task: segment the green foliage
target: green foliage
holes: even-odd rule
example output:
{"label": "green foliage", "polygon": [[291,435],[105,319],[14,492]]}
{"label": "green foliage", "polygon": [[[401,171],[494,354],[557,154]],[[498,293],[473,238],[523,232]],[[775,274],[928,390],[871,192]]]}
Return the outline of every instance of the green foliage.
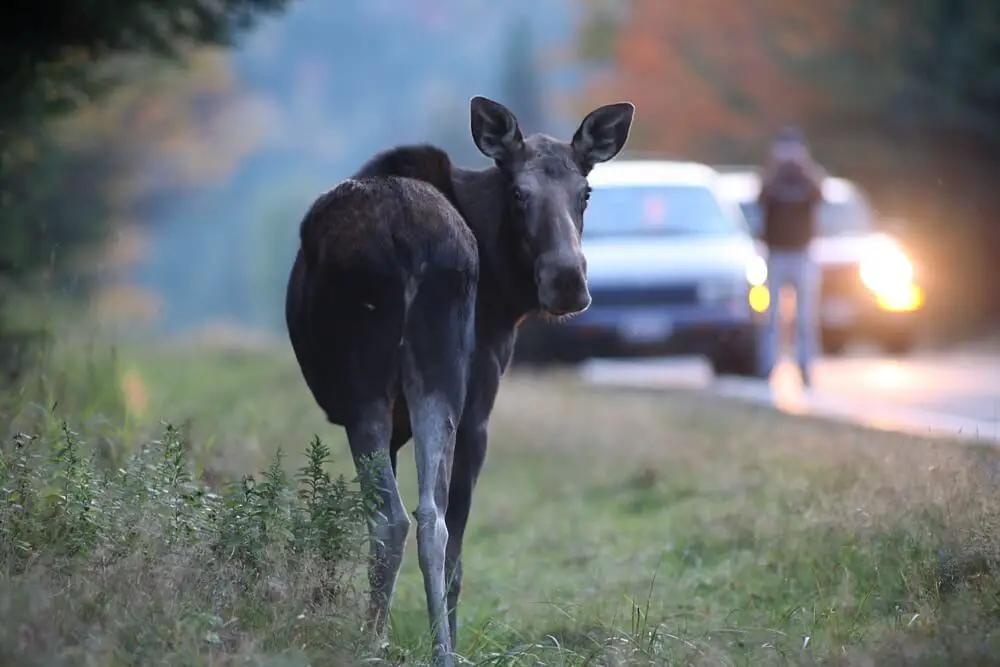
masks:
{"label": "green foliage", "polygon": [[875,3],[854,0],[829,18],[827,30],[834,36],[823,44],[815,44],[806,52],[781,48],[780,37],[796,30],[790,20],[777,14],[762,28],[760,37],[773,61],[798,77],[804,87],[813,83],[817,92],[824,96],[829,110],[845,116],[860,116],[887,121],[889,125],[907,124],[933,131],[979,136],[992,142],[1000,141],[1000,79],[996,74],[1000,59],[1000,7],[994,3],[947,0],[890,1]]}
{"label": "green foliage", "polygon": [[1000,79],[997,74],[1000,63],[1000,7],[996,3],[974,2],[967,0],[923,0],[919,2],[905,4],[906,26],[905,39],[899,39],[897,58],[902,61],[910,77],[910,101],[922,109],[924,118],[934,120],[942,127],[985,137],[994,142],[1000,142]]}
{"label": "green foliage", "polygon": [[55,438],[61,433],[62,423],[60,416],[66,416],[92,439],[102,465],[120,465],[123,461],[121,431],[128,418],[121,385],[122,369],[118,352],[115,348],[97,349],[91,344],[82,345],[61,340],[54,340],[23,354],[16,362],[21,374],[7,376],[11,381],[0,393],[0,438],[15,437],[18,432],[31,433],[40,437]]}
{"label": "green foliage", "polygon": [[49,129],[36,128],[31,135],[22,135],[23,149],[16,154],[9,152],[5,168],[0,175],[0,194],[6,196],[6,205],[0,207],[0,274],[17,280],[44,268],[50,275],[66,275],[74,256],[70,249],[88,248],[108,237],[112,223],[112,204],[108,195],[108,182],[121,168],[115,164],[114,146],[105,146],[102,151],[89,151],[65,146]]}
{"label": "green foliage", "polygon": [[[349,553],[351,523],[343,520],[344,511],[358,521],[377,508],[372,493],[355,494],[347,487],[343,475],[333,479],[324,468],[330,457],[330,449],[316,436],[306,453],[307,463],[298,473],[299,485],[297,493],[299,500],[298,510],[292,518],[292,531],[299,549],[318,553],[325,562],[338,562],[348,557]],[[372,458],[367,464],[370,469],[384,462],[379,458]]]}
{"label": "green foliage", "polygon": [[[136,57],[113,63],[130,83],[97,102],[56,120],[26,126],[1,157],[5,165],[0,174],[0,276],[23,281],[42,270],[61,287],[87,288],[85,277],[95,278],[93,253],[82,254],[100,247],[122,224],[146,222],[143,215],[160,210],[164,201],[188,188],[202,186],[206,180],[230,173],[234,165],[256,142],[258,135],[249,100],[237,85],[221,53],[203,50],[186,54],[187,69],[168,61]],[[80,265],[89,258],[89,266]]]}
{"label": "green foliage", "polygon": [[[0,447],[0,570],[3,605],[19,590],[30,590],[58,605],[79,607],[50,620],[56,643],[71,653],[79,632],[92,632],[96,626],[108,636],[142,627],[136,636],[90,652],[114,663],[143,664],[153,656],[164,661],[180,650],[207,659],[223,646],[255,641],[247,635],[276,615],[299,616],[298,628],[286,640],[310,631],[301,619],[334,603],[343,606],[349,591],[348,578],[362,562],[362,545],[366,542],[363,517],[374,501],[342,476],[333,479],[326,470],[331,452],[318,438],[313,441],[294,483],[284,471],[280,451],[259,477],[247,476],[217,492],[195,479],[188,443],[177,428],[167,424],[160,438],[148,442],[118,469],[101,469],[91,447],[65,424],[55,439],[18,433]],[[113,627],[122,621],[123,606],[138,614],[127,627]],[[0,638],[0,658],[11,652],[10,636]],[[113,589],[132,580],[134,587],[127,597]],[[35,646],[30,658],[42,661],[47,651]],[[92,582],[110,579],[113,587],[103,589]],[[182,587],[176,578],[191,578]]]}
{"label": "green foliage", "polygon": [[[117,227],[175,186],[205,172],[198,163],[209,163],[217,173],[219,159],[187,159],[185,178],[178,179],[167,149],[159,154],[162,163],[153,180],[160,186],[154,193],[134,178],[149,157],[149,147],[176,146],[187,131],[192,95],[198,96],[202,108],[218,109],[218,91],[211,88],[212,80],[191,76],[190,95],[172,93],[159,99],[151,92],[168,81],[172,63],[197,61],[198,47],[229,45],[252,25],[259,14],[283,11],[292,0],[225,0],[211,4],[198,0],[103,0],[96,2],[58,2],[41,10],[28,9],[17,3],[0,11],[0,184],[0,278],[21,282],[30,278],[57,278],[56,286],[79,292],[88,286],[77,271],[82,252],[100,246]],[[96,100],[103,99],[126,82],[140,93],[100,116],[59,128],[52,120],[73,118],[73,112],[91,111]],[[197,112],[190,126],[209,126],[216,134],[220,113]],[[12,325],[2,313],[4,294],[0,292],[0,342],[7,336]],[[226,136],[228,144],[245,142],[245,137]],[[149,124],[149,119],[161,119],[164,111],[172,121]],[[225,158],[232,152],[226,148],[212,152]],[[4,354],[0,361],[7,365],[13,356]],[[239,123],[228,122],[223,127],[240,127]],[[232,97],[230,85],[221,92]]]}

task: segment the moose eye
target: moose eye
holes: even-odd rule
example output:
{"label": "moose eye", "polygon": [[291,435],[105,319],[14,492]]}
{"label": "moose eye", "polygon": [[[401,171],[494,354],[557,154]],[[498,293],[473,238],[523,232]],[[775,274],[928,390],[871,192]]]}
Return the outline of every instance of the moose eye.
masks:
{"label": "moose eye", "polygon": [[513,195],[515,200],[520,204],[524,204],[527,200],[527,193],[521,188],[515,186],[513,190]]}
{"label": "moose eye", "polygon": [[585,209],[590,198],[591,190],[589,186],[580,192],[579,199],[579,204],[581,209]]}

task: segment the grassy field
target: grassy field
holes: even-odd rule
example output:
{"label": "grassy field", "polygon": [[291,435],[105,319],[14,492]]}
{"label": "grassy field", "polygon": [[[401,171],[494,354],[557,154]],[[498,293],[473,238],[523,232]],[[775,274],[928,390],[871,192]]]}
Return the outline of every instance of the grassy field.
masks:
{"label": "grassy field", "polygon": [[[568,377],[511,375],[505,382],[493,421],[491,447],[467,534],[459,652],[475,663],[523,665],[1000,665],[1000,510],[998,453],[988,447],[936,443],[799,418],[692,393],[639,393],[585,388]],[[324,423],[288,353],[178,348],[122,350],[112,365],[98,349],[89,364],[67,355],[21,395],[5,399],[12,431],[5,444],[4,577],[0,600],[0,663],[15,665],[351,665],[366,657],[357,629],[363,586],[353,556],[306,549],[311,529],[260,485],[255,500],[191,500],[194,484],[156,481],[183,475],[163,461],[190,457],[196,473],[214,484],[265,468],[280,447],[289,472],[305,464],[304,451],[317,433],[332,449],[332,471],[352,476],[342,432]],[[97,469],[134,466],[133,478],[76,482],[71,494],[63,478],[89,478],[81,472],[40,478],[38,525],[22,526],[14,485],[14,432],[38,433],[49,448],[68,439],[59,424],[64,419],[101,454]],[[392,618],[392,651],[384,664],[421,664],[428,654],[423,592],[412,533]],[[161,433],[161,420],[178,426],[144,462],[128,461],[141,443]],[[415,506],[415,477],[411,455],[400,458],[401,482],[409,509]],[[354,516],[348,488],[329,501],[345,522]],[[237,536],[217,539],[224,513]],[[136,478],[146,491],[121,491],[122,479]],[[25,547],[14,545],[13,530],[25,532]],[[86,510],[74,510],[77,496],[89,498]],[[69,467],[64,447],[55,468]]]}

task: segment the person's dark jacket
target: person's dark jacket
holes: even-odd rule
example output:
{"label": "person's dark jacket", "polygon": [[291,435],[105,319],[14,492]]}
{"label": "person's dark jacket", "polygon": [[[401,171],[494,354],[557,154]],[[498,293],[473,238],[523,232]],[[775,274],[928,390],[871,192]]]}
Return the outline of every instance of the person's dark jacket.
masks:
{"label": "person's dark jacket", "polygon": [[822,174],[818,168],[808,169],[795,162],[787,162],[776,166],[765,176],[758,199],[761,215],[761,238],[770,250],[804,250],[815,236],[818,207],[822,200]]}

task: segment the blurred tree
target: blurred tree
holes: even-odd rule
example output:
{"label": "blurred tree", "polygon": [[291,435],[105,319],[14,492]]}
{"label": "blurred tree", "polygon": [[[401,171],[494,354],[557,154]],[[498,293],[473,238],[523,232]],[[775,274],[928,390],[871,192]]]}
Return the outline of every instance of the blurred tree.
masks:
{"label": "blurred tree", "polygon": [[969,0],[922,0],[899,11],[907,31],[897,40],[911,89],[926,107],[925,113],[944,128],[955,129],[987,137],[995,142],[1000,142],[1000,5],[994,2],[973,2]]}
{"label": "blurred tree", "polygon": [[26,277],[45,267],[50,278],[78,277],[80,253],[100,242],[122,224],[139,223],[189,189],[230,173],[238,160],[255,145],[262,128],[254,100],[239,90],[220,50],[204,49],[190,52],[185,69],[158,60],[129,61],[133,82],[70,114],[60,116],[22,133],[10,156],[18,168],[7,170],[0,179],[7,199],[0,222],[0,266],[8,279]]}
{"label": "blurred tree", "polygon": [[237,36],[252,27],[258,14],[284,11],[291,0],[106,0],[52,0],[43,8],[24,0],[10,0],[0,8],[0,99],[5,100],[0,112],[0,132],[9,133],[42,117],[76,108],[93,94],[105,91],[108,85],[121,80],[122,71],[108,70],[101,66],[120,54],[151,55],[177,59],[190,44],[231,45]]}
{"label": "blurred tree", "polygon": [[509,29],[502,62],[501,85],[502,97],[500,101],[516,115],[523,132],[527,134],[546,130],[546,113],[535,46],[530,19],[526,16],[520,16],[513,23]]}
{"label": "blurred tree", "polygon": [[[627,13],[612,20],[609,10],[595,0],[585,0],[587,12],[597,17],[606,30],[611,24],[620,26],[613,44],[613,67],[594,80],[594,99],[625,96],[637,104],[636,131],[648,148],[675,154],[703,155],[719,152],[714,137],[725,137],[724,151],[732,152],[734,140],[753,143],[762,125],[773,125],[802,114],[815,97],[815,91],[801,84],[773,52],[776,43],[790,52],[801,51],[803,44],[824,45],[832,40],[831,6],[800,8],[796,3],[761,0],[732,3],[725,0],[676,0],[667,4],[650,0],[633,0]],[[585,41],[579,46],[585,55],[597,47]],[[583,38],[596,39],[592,33],[584,33]],[[766,39],[767,32],[777,33]],[[584,26],[597,19],[587,19]]]}
{"label": "blurred tree", "polygon": [[[22,2],[7,3],[0,12],[0,142],[0,278],[19,278],[76,248],[104,238],[116,193],[131,192],[140,150],[148,153],[154,144],[161,159],[184,147],[175,141],[182,129],[199,126],[198,119],[188,118],[187,108],[203,116],[214,116],[220,86],[231,86],[231,82],[220,76],[219,56],[195,54],[194,44],[229,44],[238,33],[248,28],[257,12],[282,10],[290,0],[228,0],[210,4],[199,0],[64,2],[41,11]],[[135,86],[108,107],[87,110],[82,116],[61,125],[50,122],[113,90],[113,84],[127,81]],[[170,64],[192,59],[199,70],[209,76],[184,80]],[[202,154],[198,162],[186,162],[191,175],[211,164]],[[174,81],[169,95],[157,95],[157,85]],[[164,182],[162,168],[154,177]],[[178,94],[185,85],[190,94]]]}
{"label": "blurred tree", "polygon": [[[178,105],[193,100],[182,97],[157,98],[152,93],[161,78],[175,76],[166,63],[182,63],[202,45],[229,46],[261,13],[282,11],[291,0],[98,0],[85,3],[57,0],[41,8],[21,0],[13,0],[0,7],[0,170],[0,338],[5,334],[4,293],[10,283],[40,274],[64,274],[78,252],[105,240],[118,221],[115,214],[127,209],[121,203],[137,193],[131,178],[139,165],[138,152],[148,149],[151,128],[163,158],[179,147],[175,137],[192,120]],[[124,83],[139,83],[135,97],[107,113],[69,116]],[[213,116],[211,88],[195,78],[198,100],[210,102],[200,113]],[[187,159],[188,174],[196,163]]]}
{"label": "blurred tree", "polygon": [[579,0],[582,11],[582,18],[579,31],[577,54],[581,60],[599,63],[607,63],[613,59],[620,26],[626,15],[627,5],[613,0]]}

